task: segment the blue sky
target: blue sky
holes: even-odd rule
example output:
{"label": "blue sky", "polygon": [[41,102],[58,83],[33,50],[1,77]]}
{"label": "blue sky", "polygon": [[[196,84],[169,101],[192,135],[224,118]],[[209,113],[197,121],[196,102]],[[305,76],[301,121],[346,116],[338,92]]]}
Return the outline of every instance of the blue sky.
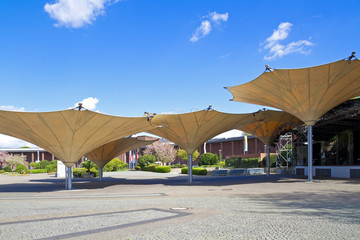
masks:
{"label": "blue sky", "polygon": [[106,0],[1,0],[0,5],[0,77],[1,83],[0,108],[30,111],[50,111],[66,109],[87,98],[91,109],[118,116],[141,116],[144,111],[160,113],[175,112],[179,113],[203,109],[212,104],[214,109],[225,112],[242,113],[257,111],[261,106],[231,102],[232,95],[222,87],[248,82],[262,73],[267,63],[274,68],[296,68],[323,64],[345,58],[353,51],[359,52],[360,26],[360,1],[271,1],[201,0],[166,1],[162,0],[128,0],[124,1]]}

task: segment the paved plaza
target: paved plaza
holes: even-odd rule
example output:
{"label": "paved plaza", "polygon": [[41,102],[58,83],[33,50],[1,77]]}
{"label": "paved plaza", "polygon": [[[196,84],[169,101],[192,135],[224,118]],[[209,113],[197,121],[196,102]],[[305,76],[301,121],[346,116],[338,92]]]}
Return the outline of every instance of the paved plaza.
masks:
{"label": "paved plaza", "polygon": [[269,178],[265,176],[230,176],[224,177],[194,176],[194,184],[187,184],[187,177],[176,173],[163,174],[157,173],[127,171],[129,172],[105,173],[103,183],[95,179],[87,180],[73,179],[73,190],[69,191],[64,190],[64,179],[58,179],[51,175],[46,174],[23,176],[12,176],[0,175],[0,239],[180,239],[360,239],[360,181],[346,179],[317,179],[312,183],[307,183],[306,179],[300,179],[289,176],[273,175]]}

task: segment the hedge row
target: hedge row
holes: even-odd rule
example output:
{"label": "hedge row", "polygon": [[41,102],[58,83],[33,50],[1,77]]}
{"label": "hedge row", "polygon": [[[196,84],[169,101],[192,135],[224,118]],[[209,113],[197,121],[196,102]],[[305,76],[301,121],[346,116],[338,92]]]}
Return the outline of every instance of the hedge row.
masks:
{"label": "hedge row", "polygon": [[[207,175],[207,169],[198,167],[199,168],[192,168],[193,175]],[[183,174],[187,174],[188,172],[188,167],[185,167],[181,169],[181,173]]]}
{"label": "hedge row", "polygon": [[253,158],[243,158],[241,161],[241,163],[240,168],[255,168],[259,167],[260,158],[259,157],[255,157]]}
{"label": "hedge row", "polygon": [[170,166],[158,166],[156,167],[155,168],[155,172],[164,173],[169,173],[171,170]]}
{"label": "hedge row", "polygon": [[29,173],[32,174],[43,173],[47,173],[47,170],[45,169],[33,169],[29,170]]}

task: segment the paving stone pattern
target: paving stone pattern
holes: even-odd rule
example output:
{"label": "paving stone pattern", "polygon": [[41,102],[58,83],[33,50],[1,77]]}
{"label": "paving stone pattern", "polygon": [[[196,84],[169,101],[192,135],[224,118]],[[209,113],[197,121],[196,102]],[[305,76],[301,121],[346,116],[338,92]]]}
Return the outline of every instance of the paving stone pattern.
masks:
{"label": "paving stone pattern", "polygon": [[[145,181],[141,180],[141,174],[121,173],[117,178],[114,174],[106,183],[89,182],[80,182],[73,184],[77,189],[70,191],[59,190],[49,191],[49,186],[60,187],[62,183],[55,182],[45,176],[38,180],[45,183],[33,186],[34,176],[29,179],[6,176],[0,176],[0,193],[0,239],[144,239],[348,239],[360,239],[360,181],[334,180],[321,180],[309,185],[302,179],[272,177],[270,181],[264,176],[247,177],[239,176],[233,178],[195,177],[196,185],[178,184],[187,179],[174,175],[144,175]],[[184,206],[184,210],[170,210]],[[18,190],[11,192],[7,189]],[[93,184],[96,188],[89,187]],[[49,180],[49,185],[45,184]]]}

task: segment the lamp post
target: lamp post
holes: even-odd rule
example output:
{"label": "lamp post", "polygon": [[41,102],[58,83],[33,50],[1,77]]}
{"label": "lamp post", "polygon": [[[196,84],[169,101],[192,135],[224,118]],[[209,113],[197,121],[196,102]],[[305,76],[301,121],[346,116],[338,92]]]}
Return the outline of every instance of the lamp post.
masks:
{"label": "lamp post", "polygon": [[220,148],[219,150],[219,169],[221,169],[221,159],[222,157],[221,152],[222,152]]}

